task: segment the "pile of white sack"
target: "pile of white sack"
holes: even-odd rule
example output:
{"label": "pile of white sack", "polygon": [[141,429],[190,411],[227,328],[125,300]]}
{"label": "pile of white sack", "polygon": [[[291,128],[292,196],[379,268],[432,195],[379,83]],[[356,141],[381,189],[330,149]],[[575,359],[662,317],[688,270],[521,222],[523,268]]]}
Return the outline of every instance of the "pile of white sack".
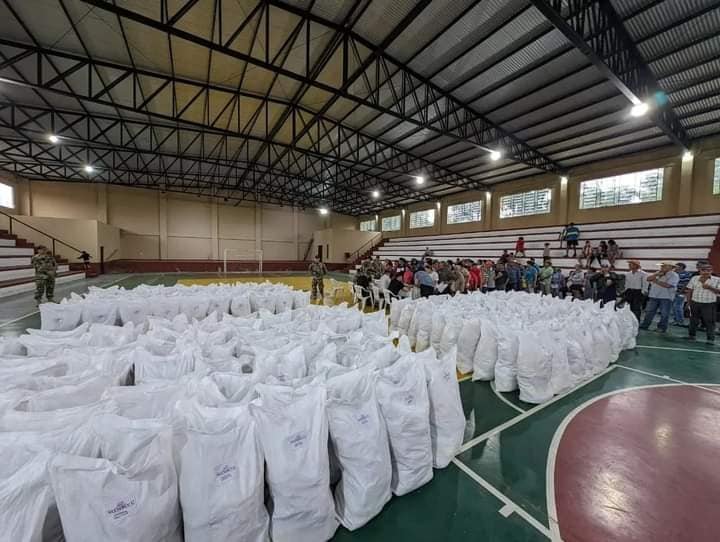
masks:
{"label": "pile of white sack", "polygon": [[519,389],[519,399],[529,403],[541,403],[602,371],[617,360],[621,350],[634,348],[639,324],[627,306],[617,310],[612,302],[602,307],[591,300],[575,301],[518,292],[496,292],[485,294],[477,292],[469,295],[437,296],[416,300],[404,299],[393,302],[390,311],[390,329],[407,338],[417,353],[433,347],[441,356],[457,348],[457,368],[462,373],[473,373],[473,380],[494,380],[497,391],[510,392]]}
{"label": "pile of white sack", "polygon": [[278,314],[307,306],[310,301],[310,292],[295,290],[285,284],[259,283],[214,284],[207,286],[194,285],[190,286],[178,285],[172,287],[143,285],[131,290],[126,290],[118,286],[107,288],[90,287],[88,293],[81,295],[75,294],[58,304],[47,303],[40,306],[41,320],[41,329],[51,331],[71,331],[82,323],[116,325],[131,323],[138,325],[144,324],[151,317],[170,319],[183,314],[189,319],[202,319],[214,312],[242,317],[264,310],[274,314]]}
{"label": "pile of white sack", "polygon": [[[121,326],[86,322],[68,331],[31,330],[28,335],[0,344],[0,479],[0,541],[153,542],[226,540],[292,542],[317,542],[330,539],[340,524],[354,531],[379,513],[392,496],[409,493],[433,479],[433,469],[446,467],[463,442],[465,423],[455,371],[455,349],[449,348],[440,359],[432,349],[413,354],[406,339],[393,346],[384,313],[363,314],[345,306],[328,308],[311,305],[277,313],[263,308],[243,318],[213,311],[203,319],[191,319],[182,310],[168,318],[150,315],[141,324],[130,320]],[[144,301],[151,312],[155,297]],[[123,302],[119,293],[106,298]]]}

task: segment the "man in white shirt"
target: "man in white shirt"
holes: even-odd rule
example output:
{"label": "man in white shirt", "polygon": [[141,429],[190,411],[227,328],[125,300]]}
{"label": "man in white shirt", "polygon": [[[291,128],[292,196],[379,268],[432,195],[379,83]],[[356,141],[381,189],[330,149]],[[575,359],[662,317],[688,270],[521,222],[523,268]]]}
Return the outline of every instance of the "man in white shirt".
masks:
{"label": "man in white shirt", "polygon": [[646,277],[646,281],[650,284],[648,295],[649,296],[644,319],[640,325],[640,329],[647,330],[659,309],[661,317],[660,321],[657,326],[657,331],[661,333],[666,333],[668,325],[670,311],[675,295],[679,278],[678,274],[673,271],[675,265],[670,262],[662,262],[660,265],[660,271]]}
{"label": "man in white shirt", "polygon": [[698,268],[699,274],[691,278],[686,288],[687,298],[690,303],[690,311],[689,340],[694,341],[696,338],[696,334],[698,323],[702,321],[706,328],[707,338],[707,343],[714,344],[714,336],[716,321],[716,308],[717,298],[720,294],[720,278],[712,276],[712,267],[709,265],[704,265]]}
{"label": "man in white shirt", "polygon": [[640,322],[643,298],[643,292],[646,286],[646,281],[647,273],[641,270],[641,266],[639,260],[629,260],[628,264],[630,271],[624,274],[625,279],[623,297],[625,301],[629,306],[631,311],[636,317]]}

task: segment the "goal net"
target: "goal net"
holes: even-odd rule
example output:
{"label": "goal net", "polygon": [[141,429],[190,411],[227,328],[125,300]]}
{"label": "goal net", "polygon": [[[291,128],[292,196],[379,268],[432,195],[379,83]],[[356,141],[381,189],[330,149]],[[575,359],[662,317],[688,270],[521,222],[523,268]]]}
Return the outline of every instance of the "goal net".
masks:
{"label": "goal net", "polygon": [[226,249],[223,252],[223,265],[222,272],[224,276],[230,273],[234,273],[241,272],[262,274],[263,270],[263,250],[255,250]]}

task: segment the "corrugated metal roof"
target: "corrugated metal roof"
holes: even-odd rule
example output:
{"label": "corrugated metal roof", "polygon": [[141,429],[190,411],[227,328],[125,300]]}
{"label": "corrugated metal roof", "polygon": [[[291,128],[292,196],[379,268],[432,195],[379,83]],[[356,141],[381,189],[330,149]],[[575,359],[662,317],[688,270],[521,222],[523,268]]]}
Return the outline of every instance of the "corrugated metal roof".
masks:
{"label": "corrugated metal roof", "polygon": [[373,2],[354,26],[354,30],[359,34],[375,44],[380,44],[415,6],[415,0],[394,0],[390,2]]}
{"label": "corrugated metal roof", "polygon": [[[645,10],[633,17],[626,19],[624,23],[632,37],[637,41],[641,40],[676,22],[698,13],[714,4],[713,0],[697,0],[665,1],[656,5],[645,0],[642,5],[653,5],[650,9]],[[619,3],[626,4],[625,0],[621,2],[615,2],[615,6]],[[626,11],[622,16],[627,17]]]}
{"label": "corrugated metal roof", "polygon": [[718,51],[720,51],[720,34],[714,37],[700,43],[678,51],[659,60],[651,61],[650,65],[657,77],[661,78],[673,73],[694,65],[709,61],[718,57]]}
{"label": "corrugated metal roof", "polygon": [[720,8],[700,16],[695,18],[681,25],[659,33],[644,41],[639,45],[639,49],[644,58],[652,60],[662,55],[670,53],[687,44],[691,43],[700,36],[713,36],[720,33]]}
{"label": "corrugated metal roof", "polygon": [[669,145],[668,137],[662,136],[646,140],[628,144],[607,150],[587,154],[563,160],[563,163],[570,167],[575,167],[603,160],[611,159],[638,152]]}

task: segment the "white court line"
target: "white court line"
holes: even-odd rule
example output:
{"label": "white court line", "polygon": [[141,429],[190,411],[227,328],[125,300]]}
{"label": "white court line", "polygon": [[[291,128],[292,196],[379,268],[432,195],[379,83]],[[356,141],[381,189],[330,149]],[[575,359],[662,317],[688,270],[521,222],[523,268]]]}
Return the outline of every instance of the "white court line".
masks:
{"label": "white court line", "polygon": [[652,349],[669,350],[673,351],[694,352],[708,354],[720,354],[720,351],[707,350],[691,349],[671,347],[652,346],[640,345],[636,345],[636,348]]}
{"label": "white court line", "polygon": [[660,375],[646,371],[634,368],[619,364],[616,364],[617,367],[630,371],[664,380],[679,384],[698,388],[703,390],[720,395],[720,391],[710,388],[704,387],[708,384],[697,384],[680,380],[679,379],[675,379],[666,375]]}
{"label": "white court line", "polygon": [[[554,433],[548,452],[548,461],[546,467],[546,493],[547,511],[551,534],[550,538],[554,542],[561,542],[557,513],[557,507],[555,497],[554,475],[556,467],[556,460],[558,448],[564,432],[576,415],[596,402],[608,397],[629,391],[662,387],[690,386],[697,387],[703,390],[717,392],[702,386],[714,385],[704,383],[695,385],[680,381],[676,381],[672,383],[640,385],[611,391],[590,399],[577,407],[565,417]],[[636,371],[659,379],[668,378],[641,371]],[[619,368],[634,370],[619,364]]]}
{"label": "white court line", "polygon": [[27,314],[0,324],[0,328],[4,327],[24,319],[39,313],[38,309],[35,311]]}
{"label": "white court line", "polygon": [[[0,328],[4,327],[17,322],[34,315],[39,313],[39,309],[35,311],[27,314],[0,324]],[[101,287],[106,288],[114,285],[128,277],[128,275],[126,275],[121,278],[113,282]]]}
{"label": "white court line", "polygon": [[472,374],[467,374],[458,379],[458,382],[463,382],[471,379],[472,378]]}
{"label": "white court line", "polygon": [[499,392],[496,389],[494,381],[491,381],[490,384],[492,390],[497,397],[503,402],[515,410],[521,413],[527,412],[525,410],[510,401],[506,398]]}
{"label": "white court line", "polygon": [[504,517],[508,517],[511,513],[515,513],[546,537],[551,539],[551,534],[548,528],[531,515],[521,507],[466,465],[461,461],[455,458],[451,461],[461,470],[473,480],[503,503],[505,504],[499,511]]}
{"label": "white court line", "polygon": [[555,396],[552,400],[534,407],[498,426],[466,442],[460,449],[459,454],[466,451],[479,443],[508,428],[516,424],[539,411],[549,406],[571,394],[588,384],[614,370],[617,366],[611,365],[603,371],[591,378],[583,382],[574,388],[562,394]]}

